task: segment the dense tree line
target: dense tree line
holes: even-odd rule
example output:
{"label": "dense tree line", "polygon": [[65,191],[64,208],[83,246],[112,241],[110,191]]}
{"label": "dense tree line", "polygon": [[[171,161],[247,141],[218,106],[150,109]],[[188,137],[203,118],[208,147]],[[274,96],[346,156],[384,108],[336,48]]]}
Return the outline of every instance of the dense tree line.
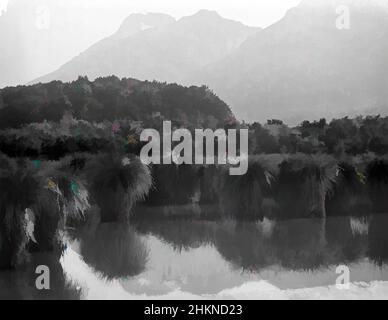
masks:
{"label": "dense tree line", "polygon": [[54,81],[50,83],[27,86],[10,87],[0,90],[0,129],[13,128],[19,128],[26,124],[43,122],[44,120],[58,122],[64,116],[66,112],[70,112],[75,118],[92,122],[112,121],[116,119],[128,119],[142,121],[145,125],[149,126],[159,119],[165,119],[174,121],[181,125],[203,127],[215,127],[221,125],[227,121],[233,120],[233,116],[228,106],[206,87],[184,87],[179,85],[144,81],[144,82],[132,79],[122,79],[113,76],[104,78],[99,78],[92,82],[85,78],[81,77],[76,81],[69,83],[63,83],[59,81]]}
{"label": "dense tree line", "polygon": [[311,154],[324,153],[333,154],[337,156],[362,154],[370,152],[380,155],[385,155],[388,151],[388,117],[372,116],[365,117],[334,119],[328,123],[325,119],[311,122],[307,121],[302,122],[299,126],[292,128],[289,127],[278,120],[269,120],[264,126],[259,123],[255,123],[248,125],[250,132],[250,150],[252,154],[269,153],[299,153]]}

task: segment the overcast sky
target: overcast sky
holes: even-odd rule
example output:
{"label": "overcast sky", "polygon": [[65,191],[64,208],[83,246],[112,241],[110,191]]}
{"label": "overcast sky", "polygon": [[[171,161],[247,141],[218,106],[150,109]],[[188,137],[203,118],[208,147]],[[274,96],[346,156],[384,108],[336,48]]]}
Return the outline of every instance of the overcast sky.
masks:
{"label": "overcast sky", "polygon": [[[131,13],[161,12],[169,14],[177,18],[192,14],[201,9],[215,10],[224,17],[239,21],[251,26],[256,26],[265,27],[275,22],[281,18],[289,8],[298,4],[301,0],[50,0],[60,3],[64,3],[68,6],[75,6],[74,14],[76,14],[76,6],[87,7],[101,12],[101,17],[104,17],[108,26],[117,27],[123,18]],[[0,0],[0,11],[6,8],[7,0]]]}
{"label": "overcast sky", "polygon": [[[274,23],[281,19],[288,9],[297,5],[302,0],[0,0],[0,13],[7,8],[7,2],[9,10],[7,17],[0,26],[4,28],[0,34],[4,38],[10,35],[8,41],[18,50],[23,47],[26,53],[23,59],[19,58],[22,62],[20,74],[24,77],[16,76],[16,71],[11,74],[13,78],[5,81],[2,86],[26,83],[55,70],[100,40],[115,33],[123,22],[130,14],[154,12],[168,14],[177,19],[194,14],[202,9],[215,10],[223,17],[241,22],[249,26],[265,27]],[[43,28],[38,29],[42,21],[47,22]],[[31,18],[31,13],[35,13],[36,21]],[[0,54],[4,51],[0,40]]]}
{"label": "overcast sky", "polygon": [[9,0],[0,0],[0,15],[2,11],[5,10],[6,5],[8,1]]}

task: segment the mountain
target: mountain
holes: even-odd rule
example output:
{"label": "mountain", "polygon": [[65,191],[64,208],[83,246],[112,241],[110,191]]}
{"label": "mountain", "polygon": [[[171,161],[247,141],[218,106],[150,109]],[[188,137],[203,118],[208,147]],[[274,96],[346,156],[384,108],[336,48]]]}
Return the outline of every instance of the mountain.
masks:
{"label": "mountain", "polygon": [[[88,49],[49,75],[39,78],[34,82],[45,82],[53,80],[69,81],[86,74],[90,79],[108,75],[180,83],[186,85],[206,85],[231,106],[238,118],[263,122],[268,119],[279,118],[291,124],[323,117],[330,118],[380,112],[388,113],[388,21],[388,0],[303,0],[298,6],[289,10],[283,19],[264,30],[247,27],[237,22],[224,19],[215,12],[203,10],[194,15],[176,21],[165,15],[131,15],[123,24],[119,31]],[[337,29],[337,23],[344,7],[349,9],[350,29]]]}
{"label": "mountain", "polygon": [[175,22],[175,19],[169,15],[156,13],[149,13],[147,14],[132,14],[124,20],[118,31],[107,39],[123,39],[133,35],[139,32],[152,28],[156,28],[164,26]]}
{"label": "mountain", "polygon": [[126,18],[117,31],[112,35],[103,39],[90,47],[86,50],[91,54],[95,54],[96,53],[103,52],[112,46],[114,47],[116,43],[120,41],[149,29],[159,28],[175,22],[177,21],[171,16],[165,14],[153,13],[149,13],[147,14],[132,14]]}
{"label": "mountain", "polygon": [[150,20],[158,17],[159,25],[152,25],[145,19],[141,22],[144,30],[135,33],[127,32],[128,28],[132,30],[133,19],[142,17],[138,15],[129,17],[123,24],[117,33],[91,47],[49,75],[39,78],[33,82],[47,82],[53,80],[69,81],[76,79],[80,75],[93,79],[101,76],[114,75],[121,77],[132,77],[143,80],[154,80],[170,82],[181,82],[198,70],[209,64],[213,63],[228,55],[250,36],[261,30],[246,26],[238,22],[225,19],[213,11],[201,10],[197,14],[174,21],[161,15],[157,16],[149,16]]}
{"label": "mountain", "polygon": [[[53,0],[9,0],[7,10],[0,15],[0,87],[24,84],[55,70],[81,52],[85,50],[93,44],[116,31],[119,26],[119,21],[123,20],[131,9],[131,4],[124,0],[116,0],[114,6],[98,1],[84,5],[84,1],[72,0],[63,1]],[[152,17],[145,17],[143,22],[141,18],[135,16],[124,24],[117,34],[123,36],[136,32],[153,25],[160,25],[173,18],[157,15]]]}
{"label": "mountain", "polygon": [[[304,0],[298,6],[289,10],[283,19],[246,40],[238,49],[220,61],[205,67],[192,77],[184,80],[194,84],[206,83],[211,88],[231,106],[237,117],[245,119],[263,121],[267,119],[278,118],[292,124],[307,119],[326,117],[350,116],[361,114],[368,110],[388,110],[388,0],[362,0]],[[337,29],[336,22],[340,15],[337,11],[340,5],[347,5],[350,15],[350,29]]]}

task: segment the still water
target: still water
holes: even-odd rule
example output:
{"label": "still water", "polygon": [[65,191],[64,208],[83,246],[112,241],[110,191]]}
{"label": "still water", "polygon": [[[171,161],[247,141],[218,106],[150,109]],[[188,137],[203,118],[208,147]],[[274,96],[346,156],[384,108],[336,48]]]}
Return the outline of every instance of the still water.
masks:
{"label": "still water", "polygon": [[[131,227],[115,224],[89,224],[76,234],[69,232],[67,248],[61,258],[58,268],[62,268],[65,281],[56,281],[57,286],[71,287],[77,294],[71,298],[92,299],[184,299],[188,298],[227,299],[261,299],[346,298],[388,298],[388,267],[388,214],[357,218],[343,217],[322,219],[305,219],[281,221],[239,222],[229,220],[215,221],[196,218],[185,218],[143,219],[132,222]],[[336,268],[340,265],[346,265],[350,271],[350,287],[343,289],[336,287]],[[23,285],[23,278],[12,272],[13,282],[8,279],[7,287],[19,285],[20,297],[37,298],[34,294],[27,294],[27,290],[34,290],[33,286]],[[6,273],[0,273],[0,284],[5,284]],[[4,287],[0,287],[1,297],[7,297]],[[48,294],[44,298],[58,298],[57,292],[56,296]],[[59,271],[51,276],[58,277]],[[62,294],[59,298],[69,298]]]}

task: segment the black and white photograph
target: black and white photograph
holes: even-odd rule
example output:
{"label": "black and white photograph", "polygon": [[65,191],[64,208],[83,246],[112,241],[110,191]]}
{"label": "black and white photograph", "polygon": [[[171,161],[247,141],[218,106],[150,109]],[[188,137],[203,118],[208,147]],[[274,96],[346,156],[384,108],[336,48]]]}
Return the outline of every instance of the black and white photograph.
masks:
{"label": "black and white photograph", "polygon": [[[110,300],[147,301],[139,312],[150,319],[163,315],[170,319],[199,315],[244,315],[244,305],[238,301],[289,300],[388,300],[388,0],[0,0],[0,300]],[[180,309],[173,301],[203,301]],[[170,301],[169,307],[158,307],[158,301]]]}

